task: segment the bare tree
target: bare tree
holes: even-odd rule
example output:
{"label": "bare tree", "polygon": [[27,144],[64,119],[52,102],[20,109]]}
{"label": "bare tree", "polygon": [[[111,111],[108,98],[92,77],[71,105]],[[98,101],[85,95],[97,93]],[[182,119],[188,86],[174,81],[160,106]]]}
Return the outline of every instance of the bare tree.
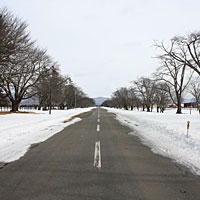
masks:
{"label": "bare tree", "polygon": [[115,105],[113,101],[114,100],[109,99],[111,100],[107,100],[102,103],[101,106],[108,107],[115,107]]}
{"label": "bare tree", "polygon": [[13,56],[15,59],[16,54],[20,52],[22,55],[22,52],[26,52],[27,48],[29,48],[33,43],[34,42],[30,42],[30,37],[26,30],[27,28],[27,24],[16,17],[14,17],[12,13],[8,11],[7,7],[2,9],[0,9],[0,65],[4,65],[8,63],[12,63],[13,59]]}
{"label": "bare tree", "polygon": [[83,100],[86,96],[86,95],[82,90],[82,89],[76,86],[75,88],[74,99],[74,108],[81,107],[82,102],[82,98]]}
{"label": "bare tree", "polygon": [[88,97],[82,97],[81,102],[81,106],[82,108],[87,107],[91,107],[95,105],[95,103],[93,99]]}
{"label": "bare tree", "polygon": [[34,94],[30,93],[30,92],[32,88],[37,82],[40,79],[43,68],[47,68],[49,63],[49,57],[47,56],[46,55],[45,51],[42,51],[38,49],[30,49],[28,53],[28,55],[20,55],[17,53],[18,58],[21,58],[20,62],[17,58],[11,63],[9,63],[5,65],[1,65],[2,72],[2,76],[0,77],[2,85],[1,86],[2,88],[5,92],[12,104],[12,111],[17,111],[20,103],[23,99],[27,99],[30,98],[36,94]]}
{"label": "bare tree", "polygon": [[[92,104],[92,101],[84,93],[81,89],[72,84],[68,86],[71,81],[69,77],[61,75],[57,63],[53,63],[51,59],[47,54],[45,50],[42,50],[35,46],[35,42],[30,39],[30,35],[27,31],[27,24],[18,18],[13,16],[13,14],[6,9],[2,9],[0,12],[0,88],[6,95],[12,105],[12,111],[18,111],[19,104],[23,99],[27,99],[37,95],[41,106],[45,109],[52,106],[64,108],[67,104],[68,108],[79,107]],[[54,67],[52,70],[52,64]]]}
{"label": "bare tree", "polygon": [[85,98],[88,98],[84,92],[83,92],[81,88],[77,87],[72,81],[70,84],[65,87],[64,92],[64,98],[68,109],[79,107],[83,107],[83,101],[87,99]]}
{"label": "bare tree", "polygon": [[9,104],[8,99],[7,99],[5,94],[1,88],[0,89],[0,106],[5,106]]}
{"label": "bare tree", "polygon": [[71,81],[70,77],[66,76],[62,76],[59,71],[59,67],[57,63],[52,63],[50,68],[48,69],[45,68],[43,71],[39,80],[35,85],[33,89],[32,93],[36,93],[39,100],[39,109],[43,108],[43,110],[47,110],[48,106],[50,109],[50,106],[56,107],[60,107],[62,110],[66,106],[65,103],[64,91],[66,86],[67,85],[71,83]]}
{"label": "bare tree", "polygon": [[[191,70],[187,70],[186,65],[179,62],[170,57],[166,56],[167,57],[163,56],[160,57],[162,63],[160,64],[162,65],[158,68],[156,73],[155,74],[157,80],[161,80],[166,82],[168,87],[168,91],[170,95],[171,99],[176,106],[177,104],[177,114],[181,114],[181,105],[182,101],[183,93],[187,87],[192,77],[192,73]],[[186,69],[188,73],[188,77],[186,77]]]}
{"label": "bare tree", "polygon": [[50,103],[54,106],[60,107],[60,108],[64,109],[65,105],[65,101],[64,92],[65,87],[71,83],[71,81],[70,77],[61,75],[59,71],[58,65],[56,69],[56,65],[54,64],[51,70],[49,79],[50,83],[50,90],[48,90],[52,93],[49,95],[51,98],[50,100],[49,98]]}
{"label": "bare tree", "polygon": [[136,88],[132,87],[128,89],[128,103],[130,106],[132,111],[134,107],[137,107],[138,111],[141,104],[141,101],[140,100],[137,96],[137,93]]}
{"label": "bare tree", "polygon": [[116,107],[121,108],[125,108],[123,109],[128,110],[129,103],[128,100],[128,93],[129,93],[127,88],[125,87],[121,87],[121,88],[115,91],[112,96],[112,101],[115,103]]}
{"label": "bare tree", "polygon": [[168,90],[168,85],[164,82],[157,82],[156,85],[156,89],[155,96],[154,100],[157,106],[157,112],[159,112],[159,111],[163,113],[166,108],[169,104],[171,102]]}
{"label": "bare tree", "polygon": [[42,107],[44,109],[42,110],[47,110],[48,104],[49,106],[50,88],[50,75],[49,70],[46,69],[41,72],[41,78],[39,80],[32,89],[32,93],[35,93],[37,98],[38,98],[39,104],[38,110],[39,108],[39,111]]}
{"label": "bare tree", "polygon": [[152,111],[154,102],[155,90],[155,81],[145,77],[142,77],[135,81],[134,80],[134,84],[136,88],[138,95],[138,96],[141,100],[143,105],[143,111],[144,109],[144,105],[147,109],[147,113],[148,112]]}
{"label": "bare tree", "polygon": [[165,58],[170,58],[178,62],[183,65],[188,67],[193,70],[199,75],[200,75],[200,32],[194,32],[187,36],[178,36],[171,39],[169,47],[162,42],[160,43],[156,43],[155,46],[162,50],[163,54]]}
{"label": "bare tree", "polygon": [[52,70],[44,71],[44,74],[48,74],[49,75],[44,75],[38,82],[35,87],[36,92],[37,90],[37,95],[39,99],[40,105],[40,107],[43,107],[43,110],[47,110],[48,107],[52,106],[52,108],[57,108],[64,109],[66,106],[68,110],[69,109],[79,107],[83,107],[94,106],[94,102],[92,98],[87,97],[85,93],[71,81],[71,78],[67,76],[62,76],[59,72],[59,68],[54,65],[55,66],[50,69]]}
{"label": "bare tree", "polygon": [[76,103],[75,104],[76,100],[76,87],[72,82],[71,84],[66,86],[64,90],[64,95],[67,108],[68,109],[74,108]]}
{"label": "bare tree", "polygon": [[[70,96],[66,96],[67,102],[68,100],[68,105],[71,105],[72,108],[82,107],[86,107],[93,106],[95,105],[94,100],[88,97],[87,96],[80,87],[78,87],[71,83],[69,86],[71,86],[71,90],[68,91],[68,95],[69,93],[71,98],[68,97]],[[71,103],[70,101],[71,99]]]}
{"label": "bare tree", "polygon": [[6,10],[2,10],[0,16],[0,21],[4,21],[1,24],[2,29],[1,31],[2,35],[0,37],[0,86],[6,94],[10,101],[12,105],[12,111],[17,111],[20,103],[24,99],[31,98],[34,94],[30,93],[31,89],[37,82],[41,78],[41,73],[45,67],[47,69],[50,62],[50,59],[47,55],[45,50],[41,50],[35,47],[34,42],[30,38],[29,34],[27,31],[27,24],[19,19],[15,17]]}
{"label": "bare tree", "polygon": [[193,80],[190,85],[190,89],[189,90],[193,97],[195,98],[196,106],[199,111],[200,114],[200,106],[199,108],[200,100],[200,77],[198,76],[197,78],[193,79]]}

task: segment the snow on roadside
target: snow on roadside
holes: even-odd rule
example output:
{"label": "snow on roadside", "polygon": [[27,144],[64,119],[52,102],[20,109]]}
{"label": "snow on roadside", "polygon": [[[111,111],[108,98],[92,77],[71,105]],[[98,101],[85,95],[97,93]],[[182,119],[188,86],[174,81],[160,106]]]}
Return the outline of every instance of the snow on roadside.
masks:
{"label": "snow on roadside", "polygon": [[15,114],[0,115],[0,162],[8,163],[16,160],[23,156],[28,150],[32,144],[42,142],[55,134],[59,132],[66,127],[81,120],[80,118],[76,117],[70,121],[69,119],[74,116],[84,112],[88,112],[94,108],[76,108],[78,109],[62,110],[53,110],[51,115],[44,111],[34,111],[34,113],[24,114],[17,113]]}
{"label": "snow on roadside", "polygon": [[[168,110],[164,113],[152,113],[133,111],[128,111],[117,109],[109,108],[105,108],[110,112],[115,113],[117,120],[133,129],[133,133],[130,134],[138,136],[144,144],[150,147],[153,152],[164,156],[169,157],[191,170],[195,175],[200,175],[200,115],[198,115],[198,112],[193,111],[191,116],[186,109],[184,114],[179,115],[175,114],[175,110]],[[189,138],[186,137],[187,132],[186,125],[187,121],[190,121]]]}

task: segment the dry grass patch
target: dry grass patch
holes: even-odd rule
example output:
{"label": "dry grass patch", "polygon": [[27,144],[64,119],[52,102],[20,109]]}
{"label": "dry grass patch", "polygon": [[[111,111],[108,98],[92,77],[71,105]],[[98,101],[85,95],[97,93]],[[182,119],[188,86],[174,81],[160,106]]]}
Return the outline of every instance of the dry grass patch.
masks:
{"label": "dry grass patch", "polygon": [[3,111],[1,112],[0,110],[0,115],[13,114],[37,114],[33,112],[23,111],[18,111],[17,112],[5,111],[7,112]]}
{"label": "dry grass patch", "polygon": [[2,169],[5,165],[5,163],[1,163],[0,161],[0,169]]}
{"label": "dry grass patch", "polygon": [[69,122],[75,118],[80,116],[80,115],[84,113],[80,113],[78,114],[73,116],[67,120],[66,120],[62,123],[66,123]]}

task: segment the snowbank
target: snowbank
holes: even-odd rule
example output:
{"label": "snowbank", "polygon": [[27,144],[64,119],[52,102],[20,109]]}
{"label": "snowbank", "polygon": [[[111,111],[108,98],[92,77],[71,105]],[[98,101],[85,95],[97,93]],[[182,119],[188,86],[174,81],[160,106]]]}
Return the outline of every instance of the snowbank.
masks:
{"label": "snowbank", "polygon": [[[76,117],[70,121],[69,119],[74,116],[84,112],[88,112],[94,108],[76,108],[78,109],[64,110],[53,110],[51,115],[48,114],[48,112],[40,111],[34,111],[34,113],[26,114],[14,114],[0,115],[0,162],[4,162],[6,163],[14,161],[18,159],[24,155],[28,150],[32,144],[42,142],[60,131],[65,127],[77,122],[81,120],[80,118]],[[64,123],[63,122],[69,120],[69,121]]]}
{"label": "snowbank", "polygon": [[[133,133],[132,134],[138,136],[144,144],[150,147],[154,153],[157,153],[171,158],[190,169],[194,174],[200,175],[200,116],[197,111],[192,110],[192,114],[190,115],[188,110],[183,110],[184,114],[175,114],[175,110],[168,110],[164,113],[158,113],[152,112],[152,113],[133,111],[128,111],[110,108],[106,108],[108,111],[116,114],[119,121],[133,129]],[[187,129],[186,127],[187,121],[190,121],[189,138],[186,137],[187,133]]]}

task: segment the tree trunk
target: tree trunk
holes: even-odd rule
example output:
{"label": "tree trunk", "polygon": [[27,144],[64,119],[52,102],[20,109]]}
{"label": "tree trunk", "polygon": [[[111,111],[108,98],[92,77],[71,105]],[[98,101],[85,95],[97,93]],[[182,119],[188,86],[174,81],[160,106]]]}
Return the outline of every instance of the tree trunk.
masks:
{"label": "tree trunk", "polygon": [[146,105],[147,111],[148,112],[150,112],[150,106]]}
{"label": "tree trunk", "polygon": [[177,102],[177,110],[176,114],[182,114],[181,107],[181,94],[176,93],[178,94],[176,94]]}
{"label": "tree trunk", "polygon": [[127,110],[128,110],[128,108],[126,104],[124,104],[124,109]]}
{"label": "tree trunk", "polygon": [[[200,115],[200,108],[198,103],[197,102],[196,104],[197,109],[199,112]],[[198,101],[196,100],[198,102],[200,101],[198,99]]]}
{"label": "tree trunk", "polygon": [[181,102],[179,100],[177,106],[177,110],[176,114],[182,114],[181,107]]}
{"label": "tree trunk", "polygon": [[16,101],[13,101],[12,104],[11,108],[11,112],[17,112],[19,107],[19,105],[20,103]]}
{"label": "tree trunk", "polygon": [[47,106],[48,105],[44,104],[42,109],[43,111],[47,111]]}

